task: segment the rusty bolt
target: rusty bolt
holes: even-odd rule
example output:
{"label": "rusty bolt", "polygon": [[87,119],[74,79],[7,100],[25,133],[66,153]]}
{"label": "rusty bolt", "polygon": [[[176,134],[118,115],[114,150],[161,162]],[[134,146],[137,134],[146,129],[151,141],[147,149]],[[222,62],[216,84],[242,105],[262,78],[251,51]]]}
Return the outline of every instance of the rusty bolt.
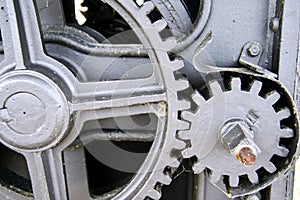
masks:
{"label": "rusty bolt", "polygon": [[255,164],[258,156],[261,152],[259,148],[255,143],[254,139],[254,135],[250,130],[246,123],[240,120],[230,120],[224,124],[220,130],[221,136],[222,136],[221,141],[224,146],[236,159],[240,161],[240,163],[246,166],[251,166]]}
{"label": "rusty bolt", "polygon": [[257,159],[257,154],[255,150],[256,149],[251,148],[250,146],[246,146],[246,147],[241,148],[236,154],[237,159],[243,164],[247,166],[251,166],[255,164]]}
{"label": "rusty bolt", "polygon": [[248,49],[248,51],[249,55],[254,57],[258,56],[261,51],[261,47],[260,46],[256,44],[252,44]]}

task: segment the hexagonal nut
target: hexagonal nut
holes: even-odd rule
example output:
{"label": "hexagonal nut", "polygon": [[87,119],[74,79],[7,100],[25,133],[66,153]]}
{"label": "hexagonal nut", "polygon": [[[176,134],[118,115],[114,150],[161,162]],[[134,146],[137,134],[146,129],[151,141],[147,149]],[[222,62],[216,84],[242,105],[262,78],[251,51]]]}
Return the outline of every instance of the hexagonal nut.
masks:
{"label": "hexagonal nut", "polygon": [[245,128],[239,123],[231,123],[233,124],[228,124],[230,125],[226,127],[225,125],[224,129],[225,128],[224,132],[222,132],[222,143],[231,151],[241,143],[241,141],[247,140],[247,134]]}
{"label": "hexagonal nut", "polygon": [[259,55],[261,51],[261,47],[257,44],[253,44],[248,48],[248,52],[250,56],[255,57]]}

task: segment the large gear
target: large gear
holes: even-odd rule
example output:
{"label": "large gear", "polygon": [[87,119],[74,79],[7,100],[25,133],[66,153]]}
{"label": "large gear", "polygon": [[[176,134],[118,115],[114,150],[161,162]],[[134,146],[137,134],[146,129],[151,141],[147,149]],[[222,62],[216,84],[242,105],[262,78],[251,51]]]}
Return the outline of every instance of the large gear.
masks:
{"label": "large gear", "polygon": [[[185,110],[182,114],[182,118],[192,123],[190,130],[181,132],[179,137],[190,142],[190,147],[185,150],[183,154],[185,158],[196,156],[197,160],[192,168],[196,174],[203,172],[205,169],[209,169],[211,182],[216,183],[227,176],[229,177],[228,184],[229,188],[246,187],[250,187],[242,184],[241,178],[246,176],[250,184],[253,191],[255,187],[266,187],[265,180],[263,179],[260,172],[262,168],[268,173],[274,175],[286,170],[294,160],[295,154],[295,149],[290,150],[281,143],[282,138],[288,139],[291,143],[298,140],[297,124],[297,120],[294,120],[296,128],[290,127],[282,127],[281,121],[288,118],[293,121],[294,113],[291,114],[293,107],[287,107],[276,109],[274,105],[279,101],[282,96],[287,95],[287,92],[273,90],[265,94],[261,95],[264,82],[255,79],[249,87],[242,87],[241,80],[239,77],[233,77],[230,82],[229,87],[216,81],[209,82],[208,86],[210,93],[210,97],[206,100],[199,92],[195,92],[192,98],[199,108],[194,112]],[[222,131],[226,124],[236,120],[242,124],[246,124],[253,135],[254,142],[258,147],[260,152],[254,164],[243,163],[224,145]],[[279,165],[271,158],[275,155],[285,159],[284,165]],[[243,192],[246,193],[251,190],[244,188]],[[239,136],[235,135],[232,140]]]}
{"label": "large gear", "polygon": [[[148,17],[140,17],[143,16],[147,16],[155,7],[153,3],[149,1],[144,3],[140,8],[135,5],[127,6],[131,4],[126,0],[118,0],[124,7],[126,4],[126,9],[134,18],[136,20],[151,44],[149,47],[145,46],[146,48],[150,48],[157,52],[156,56],[158,62],[161,67],[161,71],[164,79],[167,98],[168,99],[167,112],[168,119],[164,130],[165,132],[163,136],[162,142],[160,145],[160,152],[156,159],[155,164],[151,170],[150,174],[148,174],[145,183],[139,189],[136,195],[130,198],[134,200],[144,199],[147,197],[154,199],[159,199],[161,196],[161,186],[171,184],[171,176],[173,175],[165,170],[169,168],[176,168],[181,164],[177,157],[172,156],[172,152],[176,149],[181,150],[185,148],[186,144],[177,138],[177,132],[180,130],[188,129],[189,124],[179,119],[178,114],[179,111],[188,109],[191,105],[186,101],[180,101],[177,97],[177,92],[186,89],[189,85],[187,81],[183,80],[175,80],[174,71],[176,71],[183,67],[183,62],[179,60],[171,61],[168,55],[168,51],[172,50],[176,45],[176,41],[173,37],[163,41],[159,33],[159,32],[166,28],[167,23],[162,19],[153,23],[151,21]],[[127,19],[122,12],[119,11],[120,15]],[[111,6],[114,1],[107,1]],[[131,26],[132,22],[128,21]],[[114,199],[118,199],[117,195]]]}
{"label": "large gear", "polygon": [[[105,2],[118,12],[128,23],[133,29],[139,37],[145,48],[149,50],[149,57],[154,66],[158,68],[162,77],[160,85],[162,89],[162,94],[157,96],[164,96],[160,111],[160,117],[165,121],[163,127],[157,127],[161,132],[155,136],[151,150],[145,162],[136,176],[128,183],[115,195],[110,199],[126,199],[141,200],[146,198],[157,199],[161,198],[161,186],[171,183],[173,169],[178,167],[180,163],[179,159],[173,155],[174,150],[183,150],[187,144],[177,138],[177,131],[188,129],[189,124],[179,119],[178,112],[184,110],[189,109],[190,103],[186,101],[178,100],[177,92],[186,89],[189,85],[187,81],[183,80],[176,80],[174,72],[183,67],[183,62],[179,60],[170,60],[168,52],[176,46],[176,41],[174,38],[162,39],[160,32],[166,28],[167,24],[163,19],[153,22],[147,17],[155,8],[152,2],[146,2],[140,7],[136,5],[133,1],[121,0],[108,0]],[[72,113],[72,122],[76,125],[61,136],[55,142],[51,143],[52,140],[41,149],[35,145],[33,152],[22,149],[28,144],[20,140],[20,144],[16,148],[13,142],[7,141],[5,137],[2,142],[12,149],[23,155],[26,158],[33,187],[33,195],[37,199],[67,199],[69,195],[65,194],[66,188],[66,184],[62,183],[64,179],[61,154],[63,150],[67,148],[77,138],[84,120],[92,120],[81,117],[81,110],[80,106],[86,104],[77,104],[79,110],[76,111],[76,102],[68,102]],[[42,56],[30,62],[34,63],[43,59],[47,65],[41,65],[40,68],[44,67],[45,71],[56,72],[65,79],[71,78],[70,84],[76,83],[74,87],[76,89],[77,80],[73,79],[69,72],[65,67],[43,54],[45,52],[39,52]],[[20,195],[25,193],[11,191],[4,187],[0,187],[1,192],[0,196],[9,193],[16,199],[27,199],[27,197]],[[5,12],[8,8],[14,13],[13,2],[7,3],[1,0],[1,5]],[[31,9],[31,14],[34,15],[33,3],[29,1],[25,3],[20,3],[21,10],[27,7]],[[4,26],[0,28],[2,32],[8,33],[9,29]],[[51,154],[44,159],[51,159],[46,162],[42,158],[42,154]],[[141,95],[136,105],[142,104],[143,95]],[[9,16],[16,21],[23,20],[13,15]],[[26,81],[21,80],[20,89],[24,85]],[[12,76],[17,78],[18,74],[12,71]],[[34,22],[32,30],[38,26]],[[1,63],[5,68],[8,63]],[[31,70],[26,70],[26,73],[30,74]],[[4,52],[8,48],[4,45]],[[43,165],[52,165],[48,168]],[[33,16],[31,20],[37,20]],[[53,185],[52,181],[58,181]],[[3,40],[7,39],[5,34]],[[7,135],[4,131],[2,135]],[[46,67],[51,66],[50,70]],[[26,196],[32,196],[26,193]],[[24,65],[20,67],[28,67]],[[72,95],[76,96],[76,92]]]}

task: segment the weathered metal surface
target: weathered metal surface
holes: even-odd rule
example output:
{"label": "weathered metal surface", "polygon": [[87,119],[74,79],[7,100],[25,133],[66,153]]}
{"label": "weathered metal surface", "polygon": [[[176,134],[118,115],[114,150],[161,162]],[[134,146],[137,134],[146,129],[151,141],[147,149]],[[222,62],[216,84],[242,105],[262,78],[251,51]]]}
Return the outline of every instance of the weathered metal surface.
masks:
{"label": "weathered metal surface", "polygon": [[[160,0],[144,1],[108,0],[104,1],[88,0],[83,1],[82,15],[88,18],[88,23],[82,26],[75,24],[74,1],[48,0],[22,1],[0,0],[0,101],[1,105],[0,114],[0,156],[13,155],[7,162],[0,163],[0,199],[70,200],[83,199],[167,199],[186,196],[186,200],[224,199],[251,200],[262,199],[279,200],[292,198],[293,166],[299,150],[299,133],[297,107],[299,111],[299,11],[299,1],[254,1],[249,4],[247,0],[222,2],[211,0]],[[11,167],[13,162],[28,167],[22,170]],[[161,186],[171,184],[170,189],[164,190]],[[291,96],[297,101],[295,105]]]}

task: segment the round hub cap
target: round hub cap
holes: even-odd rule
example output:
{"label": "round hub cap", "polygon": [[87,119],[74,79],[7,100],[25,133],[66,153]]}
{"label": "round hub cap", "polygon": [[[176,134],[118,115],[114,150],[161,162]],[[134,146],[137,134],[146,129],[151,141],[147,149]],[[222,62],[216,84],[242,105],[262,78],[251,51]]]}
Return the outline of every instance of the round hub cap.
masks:
{"label": "round hub cap", "polygon": [[3,142],[12,148],[23,150],[34,150],[39,151],[43,149],[52,147],[58,143],[64,135],[68,127],[69,117],[68,103],[63,93],[57,85],[44,75],[36,72],[23,70],[25,71],[16,71],[6,74],[0,78],[0,137]]}

